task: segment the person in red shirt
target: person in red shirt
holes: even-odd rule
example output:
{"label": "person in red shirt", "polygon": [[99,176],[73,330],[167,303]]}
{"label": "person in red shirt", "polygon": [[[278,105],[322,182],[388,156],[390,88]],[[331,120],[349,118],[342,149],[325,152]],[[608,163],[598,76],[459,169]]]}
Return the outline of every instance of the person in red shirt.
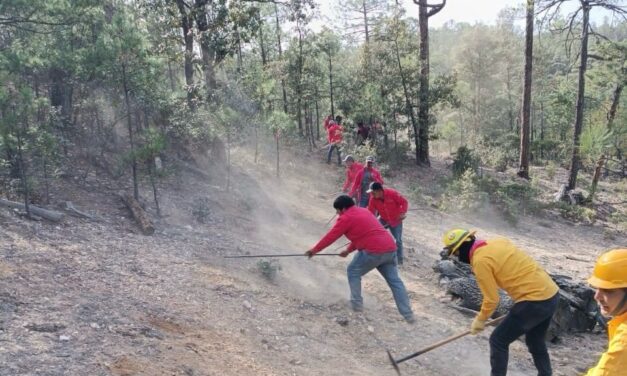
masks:
{"label": "person in red shirt", "polygon": [[402,230],[403,220],[405,219],[408,208],[408,201],[400,193],[393,189],[389,188],[383,188],[382,184],[374,181],[367,192],[370,193],[368,208],[373,214],[378,213],[380,220],[384,226],[388,227],[392,235],[395,239],[397,248],[397,260],[399,265],[403,265],[403,253]]}
{"label": "person in red shirt", "polygon": [[366,159],[366,166],[358,173],[356,177],[349,195],[356,198],[356,201],[360,207],[367,207],[369,200],[369,195],[367,192],[372,182],[378,182],[383,184],[384,182],[378,170],[373,167],[374,163],[374,157],[368,156]]}
{"label": "person in red shirt", "polygon": [[330,123],[333,119],[333,115],[328,115],[324,120],[323,124],[325,131],[328,131],[328,129],[330,125]]}
{"label": "person in red shirt", "polygon": [[346,179],[342,188],[343,193],[348,193],[352,187],[356,178],[357,174],[363,169],[363,165],[361,163],[355,162],[354,158],[350,155],[348,155],[344,158],[344,162],[346,166]]}
{"label": "person in red shirt", "polygon": [[333,205],[338,215],[336,223],[318,243],[304,254],[310,258],[323,250],[344,235],[350,242],[346,250],[339,254],[344,257],[356,250],[358,251],[347,268],[347,273],[350,290],[350,299],[353,310],[358,311],[363,311],[363,300],[361,292],[361,277],[376,268],[386,281],[391,290],[398,309],[408,323],[414,323],[415,319],[404,284],[398,274],[396,259],[396,244],[389,232],[385,230],[379,221],[365,208],[356,207],[352,198],[346,195],[341,195],[335,199]]}
{"label": "person in red shirt", "polygon": [[337,150],[338,164],[340,166],[342,162],[341,157],[340,145],[343,139],[343,135],[342,134],[343,130],[341,126],[334,121],[330,120],[330,125],[328,129],[327,139],[329,143],[329,148],[327,158],[327,163],[330,164],[333,150]]}

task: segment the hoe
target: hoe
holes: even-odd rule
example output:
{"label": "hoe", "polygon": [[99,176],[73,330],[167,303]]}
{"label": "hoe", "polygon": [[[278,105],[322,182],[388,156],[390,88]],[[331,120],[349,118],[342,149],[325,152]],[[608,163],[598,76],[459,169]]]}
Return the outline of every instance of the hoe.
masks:
{"label": "hoe", "polygon": [[[466,336],[472,333],[469,331],[467,331],[462,333],[452,336],[433,344],[422,349],[414,353],[399,359],[395,359],[388,349],[387,352],[389,359],[392,365],[399,376],[402,375],[398,366],[401,363],[419,356],[432,350]],[[505,315],[490,321],[485,326],[492,326],[497,324],[501,322],[506,317]]]}

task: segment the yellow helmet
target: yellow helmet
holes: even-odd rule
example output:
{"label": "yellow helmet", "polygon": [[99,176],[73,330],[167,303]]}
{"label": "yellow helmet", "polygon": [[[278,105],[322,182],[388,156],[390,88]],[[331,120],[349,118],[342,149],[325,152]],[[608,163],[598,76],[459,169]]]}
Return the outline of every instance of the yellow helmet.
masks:
{"label": "yellow helmet", "polygon": [[612,289],[627,288],[627,248],[611,250],[601,255],[597,260],[592,275],[588,280],[589,284],[596,288],[605,289]]}
{"label": "yellow helmet", "polygon": [[447,252],[447,256],[450,256],[456,253],[460,245],[470,237],[474,235],[477,231],[471,231],[464,229],[454,229],[446,232],[443,237],[444,248]]}

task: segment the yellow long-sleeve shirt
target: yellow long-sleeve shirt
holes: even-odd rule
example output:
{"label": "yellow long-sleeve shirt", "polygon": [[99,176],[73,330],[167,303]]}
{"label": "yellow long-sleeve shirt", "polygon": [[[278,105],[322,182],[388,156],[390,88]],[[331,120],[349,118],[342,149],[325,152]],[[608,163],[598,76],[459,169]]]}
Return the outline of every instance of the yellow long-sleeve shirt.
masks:
{"label": "yellow long-sleeve shirt", "polygon": [[607,351],[603,353],[597,365],[593,368],[589,370],[586,376],[627,376],[627,312],[612,319],[608,324],[609,343]]}
{"label": "yellow long-sleeve shirt", "polygon": [[499,238],[487,240],[486,245],[481,246],[475,250],[470,261],[480,289],[483,295],[483,302],[477,318],[487,320],[495,310],[499,302],[498,288],[505,290],[515,302],[528,301],[539,301],[546,300],[552,297],[558,292],[559,288],[547,273],[529,256],[518,248],[508,239]]}

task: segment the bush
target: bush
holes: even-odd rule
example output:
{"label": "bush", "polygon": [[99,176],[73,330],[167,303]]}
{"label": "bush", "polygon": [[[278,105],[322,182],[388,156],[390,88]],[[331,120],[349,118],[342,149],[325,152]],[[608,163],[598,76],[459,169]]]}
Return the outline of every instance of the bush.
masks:
{"label": "bush", "polygon": [[545,169],[547,176],[549,180],[554,180],[556,174],[557,168],[557,164],[553,161],[549,161],[546,166]]}
{"label": "bush", "polygon": [[477,175],[473,170],[468,169],[457,179],[453,180],[444,194],[440,207],[445,210],[475,210],[484,206],[488,201],[488,196],[486,192],[482,192],[476,182],[477,180]]}
{"label": "bush", "polygon": [[452,167],[453,175],[457,178],[459,178],[463,175],[469,170],[473,172],[473,174],[477,172],[480,164],[480,160],[473,152],[473,151],[465,146],[460,146],[454,156],[454,161]]}
{"label": "bush", "polygon": [[257,262],[257,268],[263,277],[269,281],[274,281],[275,278],[279,270],[281,270],[281,266],[276,262],[272,260],[261,260]]}
{"label": "bush", "polygon": [[538,194],[537,188],[530,184],[515,182],[508,182],[501,184],[494,179],[488,177],[481,179],[480,184],[483,190],[488,192],[491,204],[493,204],[510,224],[515,225],[518,221],[518,216],[530,213],[534,213],[540,210],[542,206],[536,198]]}
{"label": "bush", "polygon": [[568,203],[562,202],[552,204],[558,209],[558,210],[563,218],[576,222],[582,222],[588,224],[593,224],[596,220],[596,210],[584,206],[576,205],[572,205]]}
{"label": "bush", "polygon": [[486,208],[490,205],[497,209],[510,224],[516,225],[519,215],[539,211],[543,207],[537,199],[538,191],[533,185],[515,182],[502,183],[491,177],[478,177],[472,170],[467,170],[459,179],[455,179],[448,185],[440,206],[445,210],[480,210]]}

